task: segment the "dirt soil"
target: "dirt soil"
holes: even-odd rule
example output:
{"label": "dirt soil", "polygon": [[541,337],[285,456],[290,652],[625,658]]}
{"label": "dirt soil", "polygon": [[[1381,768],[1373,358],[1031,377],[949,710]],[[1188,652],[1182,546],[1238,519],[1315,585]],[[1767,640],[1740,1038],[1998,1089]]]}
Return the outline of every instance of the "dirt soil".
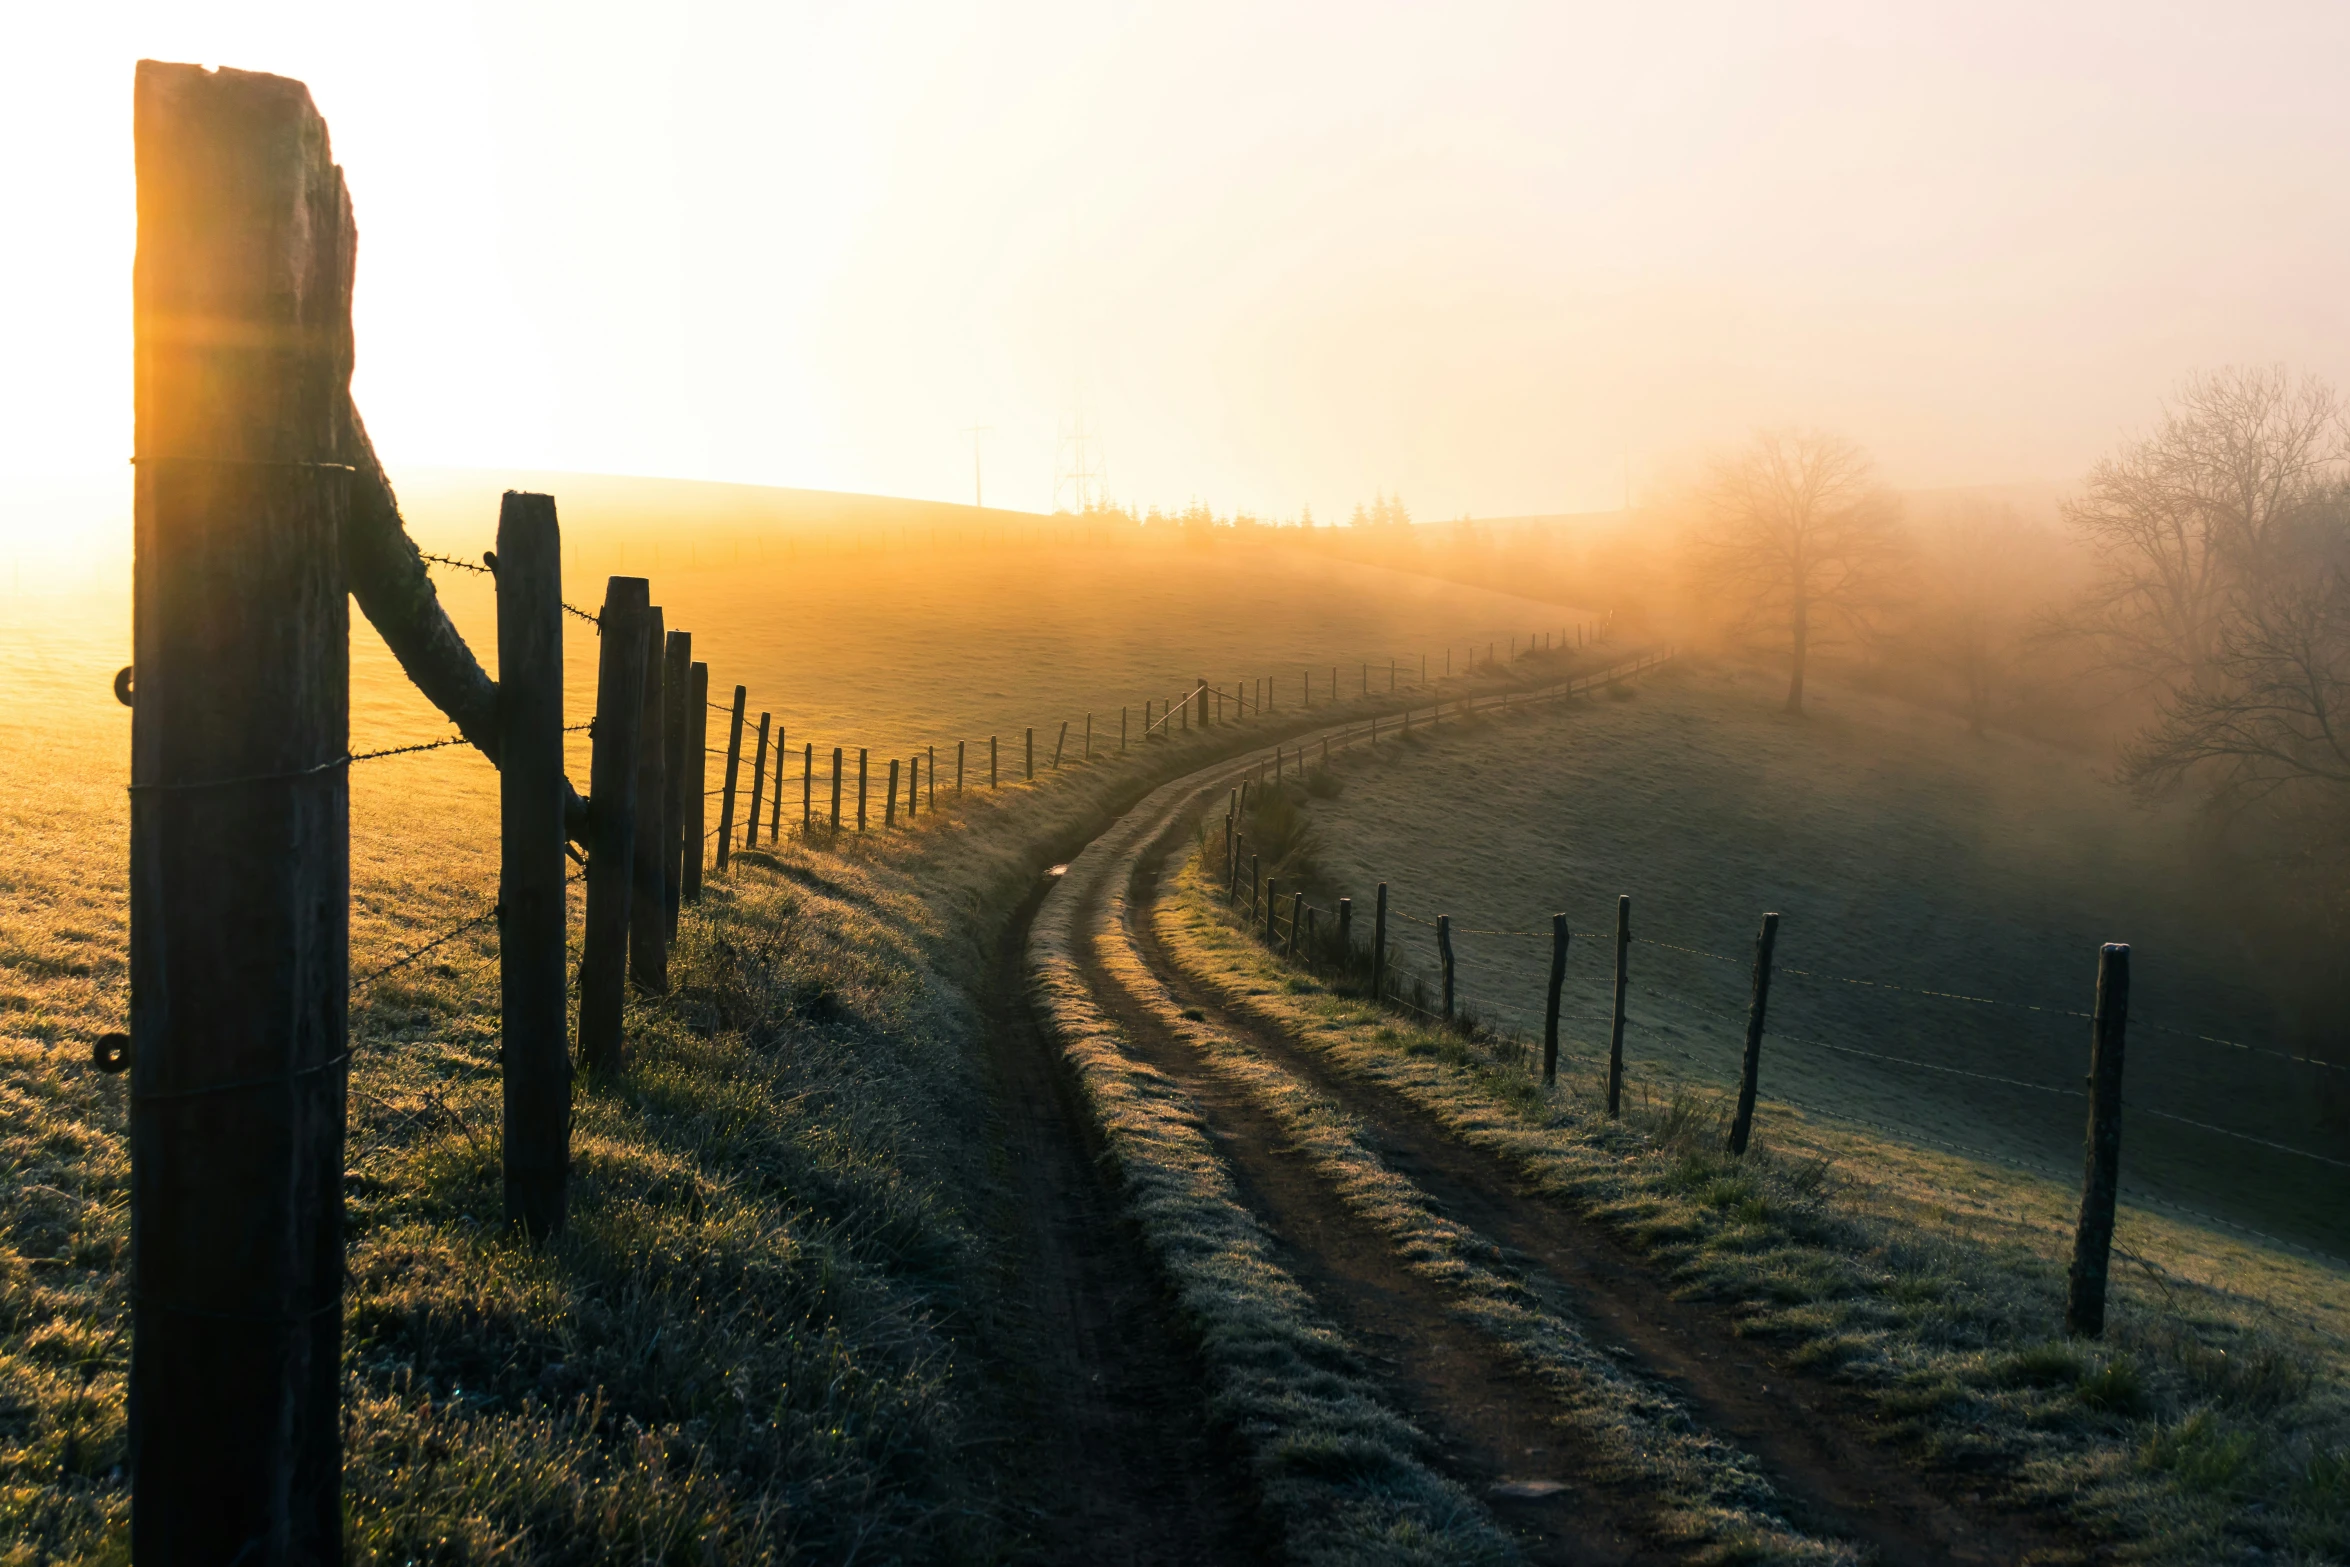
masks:
{"label": "dirt soil", "polygon": [[[1240,1086],[1207,1070],[1190,1043],[1160,1020],[1170,1005],[1205,1016],[1360,1118],[1384,1160],[1428,1191],[1449,1215],[1495,1245],[1551,1298],[1566,1300],[1591,1338],[1674,1392],[1707,1428],[1754,1453],[1805,1529],[1850,1540],[1886,1562],[1955,1564],[2077,1559],[2077,1550],[2041,1520],[2000,1516],[1974,1504],[1960,1480],[1922,1475],[1878,1443],[1860,1404],[1775,1365],[1765,1347],[1741,1339],[1726,1312],[1674,1297],[1668,1285],[1601,1227],[1553,1199],[1528,1194],[1512,1170],[1447,1136],[1435,1123],[1388,1091],[1343,1077],[1276,1026],[1179,972],[1150,931],[1147,911],[1161,864],[1189,836],[1195,811],[1236,770],[1230,762],[1200,774],[1201,792],[1169,815],[1140,860],[1116,856],[1071,892],[1097,906],[1129,875],[1128,921],[1089,949],[1085,967],[1100,1004],[1123,1026],[1130,1049],[1183,1084],[1214,1132],[1248,1204],[1284,1247],[1283,1262],[1380,1367],[1398,1404],[1440,1442],[1439,1463],[1489,1503],[1535,1561],[1643,1562],[1681,1559],[1683,1552],[1646,1529],[1643,1498],[1578,1477],[1575,1460],[1507,1354],[1450,1313],[1439,1290],[1403,1267],[1389,1243],[1353,1214]],[[1141,1400],[1173,1392],[1153,1339],[1132,1346],[1140,1363],[1111,1371]],[[1101,955],[1107,941],[1128,942],[1160,996],[1131,992]],[[1106,1278],[1084,1287],[1098,1297],[1070,1314],[1108,1329],[1122,1288]],[[1044,1246],[1081,1271],[1106,1265],[1080,1239],[1047,1235]],[[1032,1098],[1075,1120],[1081,1112],[1058,1081]],[[1089,1354],[1071,1332],[1072,1376],[1090,1376]],[[1098,1192],[1056,1198],[1071,1217],[1100,1198]],[[1564,1487],[1532,1496],[1529,1475]],[[1110,1456],[1109,1441],[1073,1443]],[[1121,1469],[1123,1456],[1090,1467]]]}

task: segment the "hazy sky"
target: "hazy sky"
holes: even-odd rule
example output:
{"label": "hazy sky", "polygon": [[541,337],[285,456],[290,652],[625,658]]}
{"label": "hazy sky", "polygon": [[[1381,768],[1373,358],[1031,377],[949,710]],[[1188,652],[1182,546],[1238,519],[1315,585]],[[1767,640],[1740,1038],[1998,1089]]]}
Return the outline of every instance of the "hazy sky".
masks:
{"label": "hazy sky", "polygon": [[1433,4],[908,5],[266,4],[16,5],[5,25],[0,480],[72,470],[118,474],[130,440],[131,68],[141,55],[270,70],[306,79],[330,124],[360,218],[358,394],[386,460],[719,478],[964,499],[980,423],[991,503],[1049,505],[1057,419],[1083,406],[1104,436],[1112,492],[1129,501],[1336,515],[1385,486],[1425,517],[1612,506],[1624,483],[1761,422],[1818,422],[1853,434],[1909,485],[2066,478],[2149,414],[2163,387],[2192,366],[2277,359],[2350,380],[2343,263],[2350,258],[2350,8],[2341,5]]}

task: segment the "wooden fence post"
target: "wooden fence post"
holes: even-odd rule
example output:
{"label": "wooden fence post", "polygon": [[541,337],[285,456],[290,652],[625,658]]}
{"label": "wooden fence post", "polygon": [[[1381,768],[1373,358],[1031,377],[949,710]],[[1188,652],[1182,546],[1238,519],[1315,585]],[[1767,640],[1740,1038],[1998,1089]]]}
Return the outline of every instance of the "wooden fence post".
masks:
{"label": "wooden fence post", "polygon": [[907,780],[906,813],[910,823],[916,818],[919,809],[922,758],[919,752],[907,759]]}
{"label": "wooden fence post", "polygon": [[787,752],[784,726],[777,725],[774,752],[775,767],[773,797],[770,805],[769,840],[773,847],[780,849],[782,841],[780,826],[784,781]]}
{"label": "wooden fence post", "polygon": [[1558,1053],[1561,995],[1571,934],[1565,913],[1556,913],[1553,918],[1552,937],[1552,958],[1546,996],[1545,1033],[1542,1080],[1546,1087],[1555,1086]]}
{"label": "wooden fence post", "polygon": [[1034,732],[1033,725],[1025,728],[1024,773],[1024,781],[1032,782],[1034,775]]}
{"label": "wooden fence post", "polygon": [[1439,914],[1436,924],[1437,941],[1441,962],[1441,1016],[1448,1023],[1454,1019],[1455,963],[1448,915]]}
{"label": "wooden fence post", "polygon": [[900,761],[894,758],[890,760],[885,801],[885,830],[893,828],[895,823],[900,772]]}
{"label": "wooden fence post", "polygon": [[955,791],[958,795],[963,792],[965,777],[965,755],[966,741],[958,740],[956,747],[956,776]]}
{"label": "wooden fence post", "polygon": [[579,993],[578,1061],[586,1071],[618,1072],[622,1058],[625,969],[637,816],[638,750],[646,668],[645,649],[649,586],[645,578],[610,577],[600,619],[597,707],[591,730],[590,825]]}
{"label": "wooden fence post", "polygon": [[562,594],[560,536],[553,498],[509,491],[503,497],[497,536],[496,596],[499,667],[500,799],[500,954],[503,1206],[506,1222],[536,1241],[560,1229],[565,1215],[571,1075],[568,1034],[566,796],[563,725]]}
{"label": "wooden fence post", "polygon": [[844,757],[844,747],[835,746],[832,755],[830,830],[836,836],[841,827]]}
{"label": "wooden fence post", "polygon": [[1623,1079],[1623,1043],[1628,982],[1628,950],[1630,943],[1630,922],[1631,900],[1627,894],[1619,896],[1616,927],[1615,963],[1609,1061],[1606,1096],[1606,1113],[1611,1119],[1619,1116]]}
{"label": "wooden fence post", "polygon": [[927,748],[927,766],[925,774],[926,788],[926,807],[935,811],[935,799],[937,770],[936,746],[932,745]]}
{"label": "wooden fence post", "polygon": [[812,742],[804,742],[803,759],[803,837],[812,829],[813,823],[812,809],[813,789],[813,759],[814,751]]}
{"label": "wooden fence post", "polygon": [[1388,884],[1379,882],[1376,889],[1372,967],[1372,994],[1374,1001],[1383,999],[1387,929]]}
{"label": "wooden fence post", "polygon": [[1285,953],[1288,957],[1295,958],[1298,951],[1301,922],[1305,907],[1303,891],[1293,893],[1288,936]]}
{"label": "wooden fence post", "polygon": [[702,882],[706,836],[708,735],[710,705],[707,698],[709,673],[708,663],[696,661],[690,667],[688,756],[690,773],[685,795],[686,808],[683,838],[682,891],[685,902],[698,902]]}
{"label": "wooden fence post", "polygon": [[1204,729],[1208,726],[1209,716],[1208,699],[1208,685],[1203,676],[1196,677],[1195,696],[1200,727]]}
{"label": "wooden fence post", "polygon": [[682,898],[682,870],[685,806],[683,797],[688,773],[686,751],[694,727],[686,710],[691,686],[691,633],[673,630],[667,633],[663,677],[664,732],[664,783],[662,843],[664,858],[664,911],[666,939],[673,939]]}
{"label": "wooden fence post", "polygon": [[751,780],[751,790],[746,820],[745,849],[757,848],[760,810],[764,796],[771,714],[763,712],[759,715]]}
{"label": "wooden fence post", "polygon": [[[666,898],[667,766],[667,640],[662,607],[650,606],[647,611],[646,664],[639,726],[637,804],[633,858],[635,867],[630,903],[629,976],[640,992],[665,994],[667,934]],[[625,1049],[613,1069],[624,1066]]]}
{"label": "wooden fence post", "polygon": [[1122,753],[1128,748],[1128,709],[1122,704],[1120,711],[1120,737],[1119,748]]}
{"label": "wooden fence post", "polygon": [[1780,915],[1766,912],[1757,938],[1752,987],[1737,1108],[1728,1143],[1732,1154],[1743,1155],[1749,1143],[1757,1088],[1760,1049],[1763,1036],[1775,941]]}
{"label": "wooden fence post", "polygon": [[352,216],[324,125],[301,83],[268,75],[146,62],[137,67],[134,103],[138,228],[134,281],[134,669],[130,803],[130,1142],[132,1255],[129,1421],[132,1557],[142,1563],[248,1561],[258,1567],[341,1560],[343,1187],[348,997],[348,595],[342,531],[350,476],[340,468],[351,351]]}
{"label": "wooden fence post", "polygon": [[991,734],[989,742],[990,762],[989,766],[991,791],[1000,788],[998,760],[999,751],[998,736]]}
{"label": "wooden fence post", "polygon": [[722,781],[722,804],[715,856],[715,870],[725,871],[730,856],[747,700],[747,688],[739,683],[735,688],[730,715],[729,734],[725,769]]}
{"label": "wooden fence post", "polygon": [[2118,1184],[2122,1080],[2130,979],[2130,948],[2124,944],[2105,944],[2100,950],[2092,1039],[2084,1182],[2065,1308],[2065,1331],[2072,1336],[2099,1337],[2102,1333]]}
{"label": "wooden fence post", "polygon": [[1058,771],[1064,750],[1068,725],[1068,721],[1062,720],[1060,726],[1052,760],[1052,770]]}
{"label": "wooden fence post", "polygon": [[860,746],[857,782],[856,819],[856,831],[860,834],[866,831],[867,811],[869,792],[869,748]]}

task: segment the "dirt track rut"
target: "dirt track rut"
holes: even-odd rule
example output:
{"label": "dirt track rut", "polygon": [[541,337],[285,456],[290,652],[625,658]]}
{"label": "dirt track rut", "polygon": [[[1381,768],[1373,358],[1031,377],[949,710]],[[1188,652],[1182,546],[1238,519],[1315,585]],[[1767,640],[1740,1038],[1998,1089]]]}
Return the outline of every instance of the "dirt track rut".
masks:
{"label": "dirt track rut", "polygon": [[[1675,1298],[1648,1266],[1602,1228],[1552,1199],[1531,1195],[1502,1161],[1458,1141],[1394,1092],[1341,1075],[1275,1024],[1180,971],[1151,933],[1148,913],[1159,867],[1200,805],[1238,769],[1227,763],[1140,807],[1158,819],[1120,824],[1137,852],[1088,857],[1087,883],[1063,889],[1095,908],[1122,899],[1125,919],[1083,922],[1097,933],[1083,965],[1099,1005],[1118,1021],[1131,1049],[1182,1084],[1209,1122],[1246,1201],[1286,1248],[1283,1261],[1382,1369],[1398,1403],[1440,1442],[1444,1466],[1488,1501],[1534,1561],[1631,1562],[1676,1560],[1682,1552],[1643,1531],[1643,1498],[1588,1481],[1506,1353],[1451,1313],[1437,1288],[1406,1271],[1392,1249],[1290,1148],[1276,1121],[1243,1090],[1207,1068],[1193,1045],[1161,1020],[1170,1006],[1204,1015],[1365,1123],[1384,1162],[1429,1193],[1446,1213],[1497,1245],[1575,1314],[1579,1328],[1676,1395],[1707,1428],[1754,1454],[1806,1531],[1852,1542],[1886,1563],[2013,1563],[2056,1541],[2032,1521],[2005,1518],[1955,1497],[1956,1484],[1923,1476],[1870,1438],[1867,1413],[1856,1402],[1777,1367],[1762,1347],[1738,1337],[1725,1311]],[[1560,1479],[1568,1488],[1542,1499],[1494,1492],[1495,1484],[1532,1476]],[[1115,941],[1138,963],[1106,964],[1101,946]]]}

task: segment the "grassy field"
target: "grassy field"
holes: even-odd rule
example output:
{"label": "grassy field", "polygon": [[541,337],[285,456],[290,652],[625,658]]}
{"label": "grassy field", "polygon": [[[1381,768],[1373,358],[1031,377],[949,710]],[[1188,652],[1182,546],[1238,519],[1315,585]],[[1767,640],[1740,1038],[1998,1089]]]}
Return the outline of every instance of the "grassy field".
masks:
{"label": "grassy field", "polygon": [[[498,1233],[495,940],[481,926],[354,996],[349,1327],[351,1537],[362,1561],[843,1558],[998,1557],[1020,1539],[1018,1459],[982,1413],[1004,1385],[985,1257],[987,1093],[978,1064],[981,947],[1030,881],[1032,855],[1162,756],[1072,772],[927,818],[913,837],[829,849],[796,841],[721,888],[685,927],[675,995],[634,1012],[643,1065],[626,1086],[582,1095],[575,1223],[561,1247],[535,1258]],[[895,752],[1003,732],[1011,779],[1019,726],[1048,724],[1140,704],[1205,675],[1296,678],[1298,671],[1540,625],[1557,610],[1368,567],[1232,570],[1213,550],[863,547],[835,539],[737,564],[734,534],[664,533],[654,590],[724,689],[739,679],[802,740]],[[89,1068],[90,1040],[124,1020],[126,711],[109,690],[130,643],[125,593],[14,594],[3,613],[10,702],[0,724],[0,1536],[5,1563],[122,1557],[127,1207],[122,1081]],[[496,776],[465,748],[362,765],[352,779],[353,972],[364,974],[494,900]],[[352,647],[355,751],[448,733],[360,621]],[[470,559],[494,541],[495,489],[418,517],[420,543]],[[593,605],[599,569],[650,570],[653,547],[601,541],[589,516],[568,596]],[[442,572],[445,601],[476,649],[495,648],[488,578]],[[591,709],[594,630],[574,624],[566,652],[574,716]]]}
{"label": "grassy field", "polygon": [[1539,1033],[1552,912],[1564,910],[1574,930],[1564,1003],[1569,1047],[1585,1062],[1606,1047],[1616,894],[1633,896],[1628,1082],[1634,1094],[1669,1100],[1678,1085],[1734,1083],[1760,914],[1783,913],[1762,1078],[1765,1097],[2066,1174],[2077,1168],[2085,1106],[2080,1096],[2098,943],[2134,945],[2124,1189],[2340,1256],[2350,1256],[2342,1164],[2295,1156],[2268,1143],[2349,1159],[2344,1070],[2293,1062],[2302,1045],[2252,985],[2234,933],[2201,916],[2186,822],[2129,805],[2082,756],[2007,737],[1972,738],[1953,719],[1829,688],[1808,720],[1787,720],[1773,679],[1728,665],[1674,665],[1612,699],[1548,706],[1343,759],[1331,772],[1335,795],[1307,802],[1323,900],[1390,882],[1396,945],[1416,971],[1435,973],[1434,915],[1452,916],[1461,1001],[1489,1020]]}
{"label": "grassy field", "polygon": [[[1359,999],[1351,985],[1274,958],[1227,910],[1201,855],[1186,865],[1157,911],[1159,928],[1183,966],[1282,1026],[1338,1068],[1393,1089],[1461,1137],[1516,1164],[1529,1186],[1597,1215],[1658,1261],[1682,1293],[1731,1306],[1744,1336],[1765,1342],[1788,1370],[1856,1390],[1876,1408],[1885,1435],[1959,1491],[2063,1519],[2116,1560],[2173,1564],[2339,1561],[2350,1540],[2350,1325],[2339,1269],[2141,1208],[2125,1207],[2107,1338],[2092,1345],[2059,1336],[2073,1190],[2068,1184],[1781,1107],[1744,1161],[1722,1151],[1723,1098],[1691,1091],[1634,1101],[1623,1120],[1607,1121],[1583,1073],[1546,1094],[1522,1043],[1422,1024]],[[1685,1475],[1659,1479],[1667,1498],[1691,1488]],[[2039,1560],[2092,1560],[2069,1550]]]}

